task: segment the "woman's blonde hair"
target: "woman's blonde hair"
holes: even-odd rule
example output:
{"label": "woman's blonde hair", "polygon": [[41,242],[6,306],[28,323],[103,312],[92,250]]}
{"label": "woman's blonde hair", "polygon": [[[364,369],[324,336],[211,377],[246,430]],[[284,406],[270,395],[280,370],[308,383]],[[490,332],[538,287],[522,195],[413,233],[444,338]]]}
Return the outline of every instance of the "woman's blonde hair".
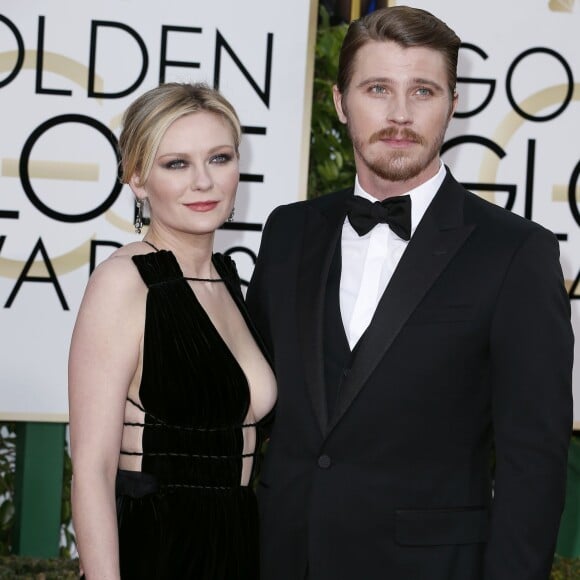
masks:
{"label": "woman's blonde hair", "polygon": [[210,87],[205,83],[165,83],[148,91],[136,99],[128,108],[123,116],[122,129],[119,140],[119,149],[121,160],[121,181],[127,184],[133,175],[138,175],[140,186],[144,185],[148,178],[160,143],[166,131],[173,122],[186,115],[198,112],[209,112],[220,116],[231,128],[236,150],[238,152],[241,136],[241,126],[237,113],[229,101],[218,91]]}

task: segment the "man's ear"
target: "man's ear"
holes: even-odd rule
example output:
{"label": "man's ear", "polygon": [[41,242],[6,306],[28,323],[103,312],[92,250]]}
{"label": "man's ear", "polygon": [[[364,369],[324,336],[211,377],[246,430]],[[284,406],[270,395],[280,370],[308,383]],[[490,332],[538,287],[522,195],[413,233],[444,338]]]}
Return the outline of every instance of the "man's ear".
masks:
{"label": "man's ear", "polygon": [[346,124],[347,122],[347,118],[344,111],[343,102],[343,95],[338,89],[337,85],[333,85],[333,99],[338,118],[341,123]]}
{"label": "man's ear", "polygon": [[451,120],[456,109],[458,104],[458,94],[456,90],[453,94],[452,99],[451,107],[449,117],[448,121],[449,120]]}

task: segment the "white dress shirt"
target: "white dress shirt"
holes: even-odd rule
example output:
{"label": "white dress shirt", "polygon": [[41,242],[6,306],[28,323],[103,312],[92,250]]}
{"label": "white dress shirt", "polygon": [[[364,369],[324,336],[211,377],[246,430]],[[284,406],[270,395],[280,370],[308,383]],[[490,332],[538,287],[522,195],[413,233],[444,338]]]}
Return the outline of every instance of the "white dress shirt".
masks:
{"label": "white dress shirt", "polygon": [[[379,224],[365,235],[359,236],[346,218],[343,225],[341,241],[342,263],[340,286],[340,307],[343,324],[349,345],[352,350],[372,320],[377,306],[409,242],[400,238],[385,224]],[[411,236],[413,235],[425,212],[445,178],[446,171],[442,162],[438,174],[408,193],[411,197]],[[378,200],[363,190],[356,176],[354,194],[374,202]]]}

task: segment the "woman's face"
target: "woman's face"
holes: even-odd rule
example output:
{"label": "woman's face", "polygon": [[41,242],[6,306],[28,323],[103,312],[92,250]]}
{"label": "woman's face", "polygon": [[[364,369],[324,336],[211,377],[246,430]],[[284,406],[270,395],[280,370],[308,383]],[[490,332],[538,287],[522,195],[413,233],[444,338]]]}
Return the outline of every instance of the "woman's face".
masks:
{"label": "woman's face", "polygon": [[151,227],[158,231],[204,234],[213,232],[224,223],[232,211],[239,178],[239,162],[232,131],[225,119],[214,113],[203,111],[181,117],[169,126],[161,141],[150,173],[143,187],[136,186],[138,175],[130,181],[135,194],[140,198],[147,197],[150,205]]}

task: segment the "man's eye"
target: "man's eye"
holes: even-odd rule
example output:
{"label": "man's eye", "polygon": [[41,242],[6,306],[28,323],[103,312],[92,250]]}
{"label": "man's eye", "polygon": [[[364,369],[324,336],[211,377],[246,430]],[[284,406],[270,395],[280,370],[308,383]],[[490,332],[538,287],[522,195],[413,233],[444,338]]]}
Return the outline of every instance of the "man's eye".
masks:
{"label": "man's eye", "polygon": [[432,93],[431,89],[424,87],[419,87],[416,92],[420,96],[430,96]]}
{"label": "man's eye", "polygon": [[384,94],[386,91],[385,87],[381,85],[372,85],[370,88],[370,92],[374,94]]}

